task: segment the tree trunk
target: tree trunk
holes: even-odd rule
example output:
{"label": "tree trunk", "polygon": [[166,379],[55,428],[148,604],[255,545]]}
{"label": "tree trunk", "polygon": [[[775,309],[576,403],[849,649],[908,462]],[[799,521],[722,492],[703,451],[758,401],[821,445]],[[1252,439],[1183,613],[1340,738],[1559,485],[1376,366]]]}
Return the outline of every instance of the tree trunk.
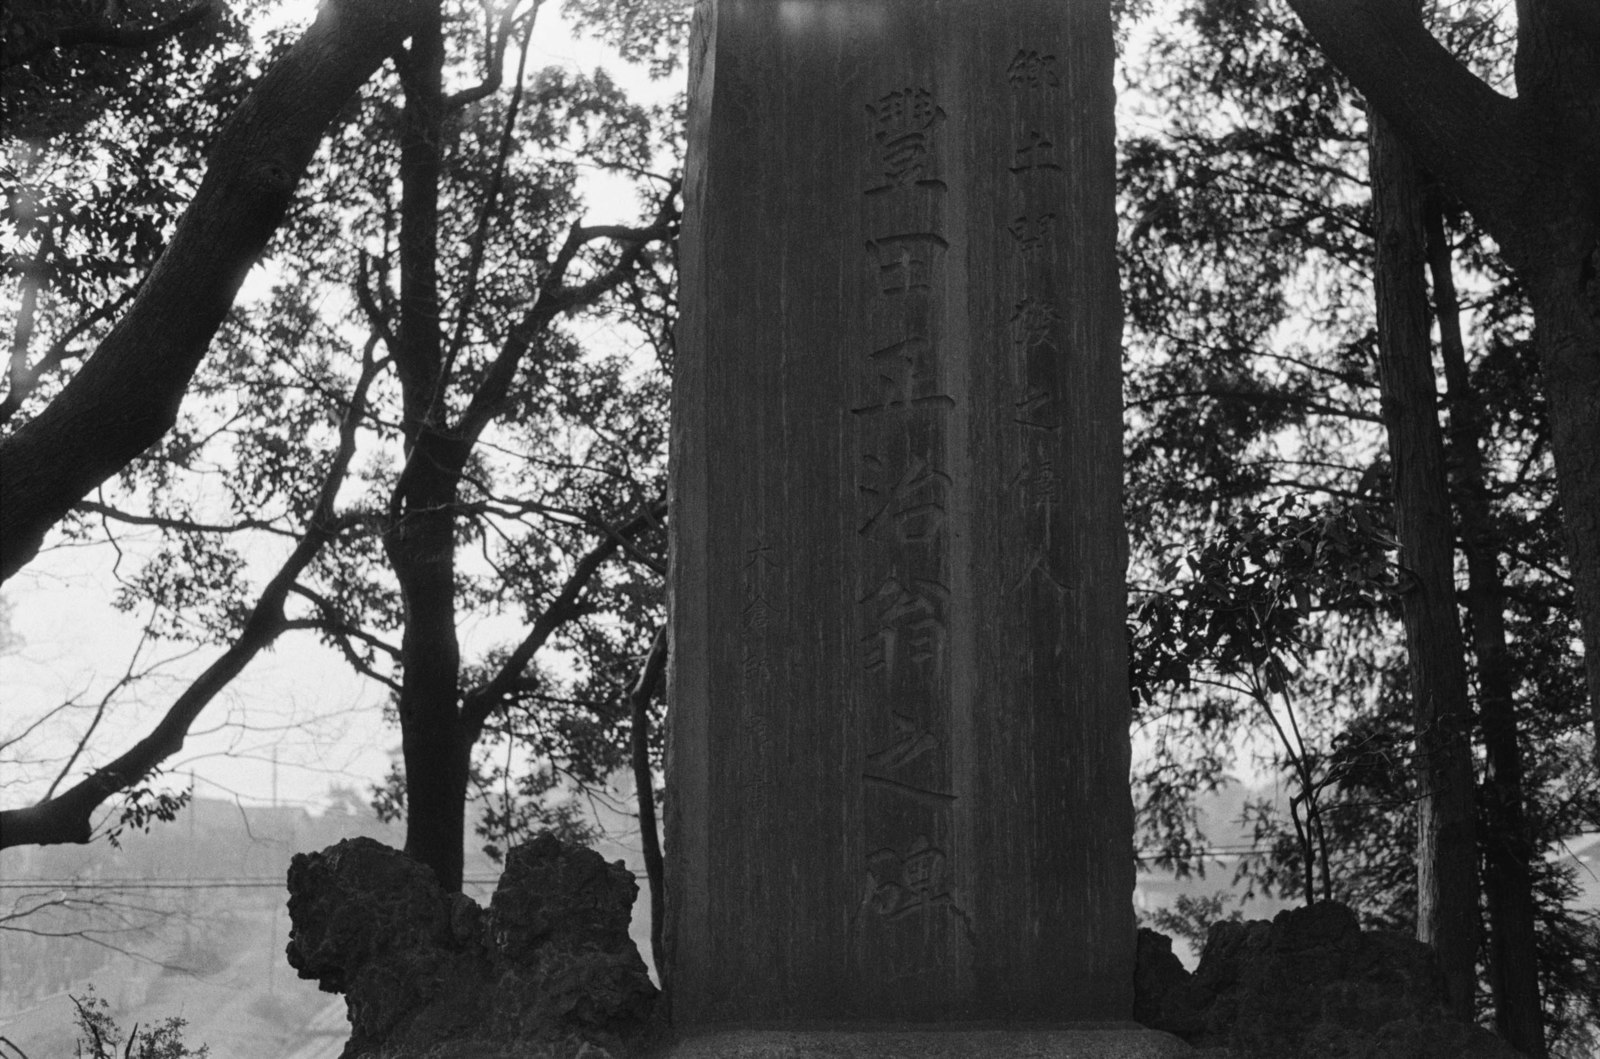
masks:
{"label": "tree trunk", "polygon": [[438,212],[441,160],[443,36],[439,4],[434,1],[420,19],[409,50],[397,60],[405,95],[400,134],[400,317],[394,354],[402,389],[407,460],[391,499],[391,524],[384,538],[389,562],[401,586],[404,605],[399,708],[406,779],[407,854],[432,868],[445,889],[458,892],[462,886],[465,800],[473,741],[462,721],[454,571],[457,486],[471,446],[448,433],[443,389],[449,384],[443,364],[438,273]]}
{"label": "tree trunk", "polygon": [[1477,947],[1477,864],[1470,714],[1464,656],[1453,585],[1453,537],[1429,339],[1429,309],[1424,283],[1426,259],[1420,174],[1414,162],[1380,115],[1372,115],[1370,143],[1376,247],[1375,276],[1380,387],[1392,461],[1396,520],[1403,585],[1402,610],[1406,634],[1416,742],[1418,907],[1416,934],[1439,952],[1451,1010],[1465,1021],[1473,1018]]}
{"label": "tree trunk", "polygon": [[463,733],[459,713],[459,653],[455,615],[453,474],[429,475],[428,489],[412,488],[405,513],[385,536],[386,553],[402,588],[405,624],[401,647],[402,679],[399,707],[406,780],[407,854],[433,868],[442,887],[456,892],[462,885],[465,796],[471,748]]}
{"label": "tree trunk", "polygon": [[631,719],[631,758],[636,790],[637,812],[649,891],[651,915],[650,922],[651,955],[659,977],[664,981],[667,966],[663,946],[663,931],[665,915],[664,866],[657,826],[654,781],[649,752],[650,721],[649,704],[659,683],[667,658],[667,629],[658,631],[638,680],[629,695]]}
{"label": "tree trunk", "polygon": [[413,5],[363,0],[325,0],[315,23],[259,83],[220,133],[200,187],[131,307],[53,402],[0,445],[0,582],[8,578],[35,556],[47,532],[72,506],[162,437],[175,421],[183,394],[250,267],[260,258],[323,134],[347,101],[411,30]]}
{"label": "tree trunk", "polygon": [[1584,259],[1552,262],[1525,273],[1535,318],[1534,336],[1539,355],[1550,424],[1557,481],[1570,561],[1574,603],[1583,638],[1596,763],[1600,766],[1600,275],[1600,245],[1595,245]]}
{"label": "tree trunk", "polygon": [[1499,243],[1502,253],[1526,284],[1533,308],[1578,620],[1581,624],[1596,764],[1600,764],[1600,106],[1600,9],[1590,0],[1518,0],[1517,98],[1504,97],[1480,80],[1426,32],[1412,0],[1289,0],[1328,56],[1395,129],[1423,166],[1443,183]]}
{"label": "tree trunk", "polygon": [[1429,196],[1425,217],[1436,316],[1447,388],[1449,463],[1453,473],[1461,543],[1468,571],[1467,606],[1472,643],[1477,661],[1479,718],[1486,760],[1482,797],[1487,833],[1481,837],[1486,861],[1484,884],[1490,930],[1488,969],[1497,1031],[1514,1047],[1537,1059],[1546,1055],[1538,974],[1532,881],[1529,868],[1533,846],[1523,814],[1523,771],[1513,699],[1514,686],[1505,630],[1503,588],[1498,562],[1499,542],[1491,518],[1483,455],[1483,411],[1468,374],[1450,251],[1436,193]]}

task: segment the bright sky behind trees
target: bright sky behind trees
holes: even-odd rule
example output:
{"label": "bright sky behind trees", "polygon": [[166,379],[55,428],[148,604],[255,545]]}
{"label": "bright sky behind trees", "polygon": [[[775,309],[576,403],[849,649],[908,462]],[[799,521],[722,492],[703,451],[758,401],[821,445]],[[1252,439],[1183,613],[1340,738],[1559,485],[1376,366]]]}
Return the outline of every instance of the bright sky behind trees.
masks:
{"label": "bright sky behind trees", "polygon": [[[23,749],[26,757],[0,761],[0,789],[9,804],[26,804],[45,791],[109,692],[117,696],[95,731],[94,755],[108,756],[142,736],[215,651],[144,638],[147,611],[121,612],[112,605],[120,582],[159,548],[159,533],[125,526],[117,529],[123,555],[106,543],[50,545],[3,588],[16,643],[0,657],[0,740],[12,736],[65,701],[77,704],[53,717]],[[364,790],[386,773],[399,745],[399,732],[380,718],[384,689],[356,675],[334,650],[306,634],[290,634],[246,669],[203,714],[178,757],[168,762],[168,785],[181,790],[193,775],[197,795],[320,808],[335,784]],[[542,7],[529,51],[529,80],[541,67],[590,72],[602,67],[637,103],[666,103],[681,87],[683,72],[654,81],[643,66],[622,61],[611,46],[575,32],[555,3]],[[589,167],[581,176],[585,224],[636,224],[641,210],[628,180]],[[576,315],[564,324],[588,351],[627,350],[640,340],[615,319]],[[517,636],[516,623],[464,617],[464,647],[470,652]],[[274,7],[253,29],[257,33],[309,23],[317,5],[311,0],[289,0]],[[270,257],[247,278],[240,303],[266,296],[275,274]],[[515,73],[515,54],[507,54],[507,77]],[[76,773],[94,763],[80,760]]]}

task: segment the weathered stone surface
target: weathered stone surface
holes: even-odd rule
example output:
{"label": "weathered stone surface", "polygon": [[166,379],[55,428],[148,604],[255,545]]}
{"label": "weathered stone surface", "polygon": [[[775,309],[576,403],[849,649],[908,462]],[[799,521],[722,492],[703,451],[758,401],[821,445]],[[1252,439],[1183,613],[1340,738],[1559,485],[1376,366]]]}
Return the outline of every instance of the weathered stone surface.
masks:
{"label": "weathered stone surface", "polygon": [[1205,1028],[1202,1013],[1205,1000],[1198,992],[1191,975],[1173,952],[1171,938],[1142,926],[1138,929],[1134,989],[1133,1019],[1143,1025],[1154,1026],[1189,1039],[1197,1037]]}
{"label": "weathered stone surface", "polygon": [[1107,1026],[1087,1024],[1088,1028],[966,1027],[947,1028],[931,1027],[836,1030],[795,1029],[781,1030],[726,1029],[708,1032],[672,1045],[659,1059],[1200,1059],[1199,1053],[1173,1036],[1130,1024]]}
{"label": "weathered stone surface", "polygon": [[657,993],[628,931],[638,886],[631,872],[620,862],[609,863],[591,848],[565,845],[549,834],[512,849],[486,918],[487,939],[497,967],[504,968],[496,986],[500,998],[495,1011],[496,1031],[528,1024],[559,1023],[602,1029],[640,1027],[649,1019]]}
{"label": "weathered stone surface", "polygon": [[667,809],[669,986],[674,1023],[1124,1019],[1130,1014],[1134,939],[1121,511],[1120,313],[1115,260],[1112,44],[1105,0],[701,0],[694,39],[678,355],[674,377],[671,727]]}
{"label": "weathered stone surface", "polygon": [[1225,1046],[1239,1059],[1266,1059],[1292,1055],[1304,1059],[1514,1059],[1519,1053],[1487,1030],[1452,1020],[1446,1009],[1442,977],[1431,949],[1415,939],[1392,933],[1361,930],[1355,914],[1342,904],[1324,903],[1282,912],[1273,921],[1227,922],[1213,924],[1195,974],[1173,969],[1170,941],[1149,931],[1141,931],[1135,1006],[1143,1022],[1203,1046]]}
{"label": "weathered stone surface", "polygon": [[322,990],[345,994],[353,1031],[343,1058],[424,1053],[437,1059],[482,1054],[486,1044],[501,1049],[520,1041],[553,1050],[547,1054],[595,1054],[643,1031],[657,993],[627,932],[637,884],[622,864],[607,864],[598,853],[544,836],[507,854],[507,867],[486,915],[470,898],[441,891],[430,869],[369,838],[348,839],[319,853],[295,855],[289,871],[291,936],[286,955],[301,977],[316,980]]}
{"label": "weathered stone surface", "polygon": [[440,889],[431,870],[372,839],[345,840],[321,853],[295,855],[288,874],[291,939],[287,948],[288,961],[301,978],[316,979],[321,990],[346,995],[353,1033],[342,1055],[354,1059],[389,1041],[416,1037],[465,1035],[480,1017],[478,990],[461,986],[485,981],[488,969],[477,928],[478,908],[459,894],[454,900]]}

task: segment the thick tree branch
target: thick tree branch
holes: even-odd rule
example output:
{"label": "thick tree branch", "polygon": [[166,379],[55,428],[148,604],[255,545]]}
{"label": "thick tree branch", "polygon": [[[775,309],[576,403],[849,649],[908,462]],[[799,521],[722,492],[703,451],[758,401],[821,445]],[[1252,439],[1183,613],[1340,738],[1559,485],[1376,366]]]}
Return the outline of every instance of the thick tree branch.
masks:
{"label": "thick tree branch", "polygon": [[128,311],[62,392],[40,415],[0,443],[0,581],[10,577],[36,554],[48,530],[82,498],[161,437],[175,421],[181,398],[244,278],[284,216],[296,186],[325,131],[345,103],[410,32],[414,5],[371,0],[325,0],[312,27],[260,82],[221,131],[201,186]]}
{"label": "thick tree branch", "polygon": [[1516,253],[1510,221],[1517,215],[1531,174],[1520,161],[1528,157],[1530,136],[1517,102],[1496,92],[1450,54],[1427,30],[1410,0],[1289,0],[1291,6],[1331,61],[1393,126],[1424,167],[1444,181],[1509,253]]}

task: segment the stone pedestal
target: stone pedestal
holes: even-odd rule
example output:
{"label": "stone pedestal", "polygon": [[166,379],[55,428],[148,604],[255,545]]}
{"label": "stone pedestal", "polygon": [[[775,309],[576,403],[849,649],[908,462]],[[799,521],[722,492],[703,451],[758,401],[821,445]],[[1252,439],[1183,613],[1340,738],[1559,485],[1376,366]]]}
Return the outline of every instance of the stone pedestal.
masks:
{"label": "stone pedestal", "polygon": [[[1105,0],[702,0],[696,11],[673,437],[667,975],[673,1025],[690,1033],[730,1024],[1119,1020],[1130,1013],[1135,939],[1121,508],[1120,314],[1114,251],[1111,27]],[[880,1051],[795,1052],[780,1034],[751,1054],[897,1054]],[[949,1055],[1079,1054],[996,1050]]]}
{"label": "stone pedestal", "polygon": [[674,1045],[668,1054],[671,1059],[1196,1059],[1201,1054],[1171,1035],[1130,1024],[1120,1026],[1091,1024],[1082,1028],[945,1028],[913,1027],[841,1030],[790,1029],[776,1030],[726,1029],[707,1032]]}

